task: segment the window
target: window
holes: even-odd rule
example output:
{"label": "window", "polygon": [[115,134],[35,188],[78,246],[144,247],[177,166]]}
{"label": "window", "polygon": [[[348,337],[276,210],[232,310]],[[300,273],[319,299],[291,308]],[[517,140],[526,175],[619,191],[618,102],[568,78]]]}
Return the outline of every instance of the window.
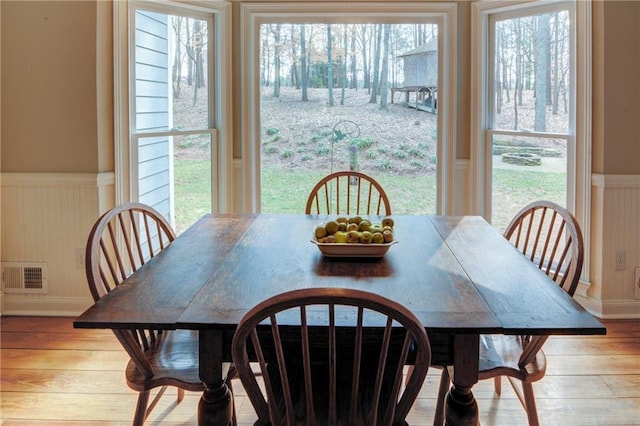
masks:
{"label": "window", "polygon": [[[557,202],[575,213],[584,230],[589,226],[588,208],[590,170],[589,97],[589,2],[559,1],[535,1],[501,5],[474,2],[475,43],[472,47],[475,73],[473,77],[472,143],[476,157],[478,183],[476,187],[478,210],[502,232],[520,208],[534,200],[545,199]],[[587,244],[589,233],[583,232]]]}
{"label": "window", "polygon": [[[302,213],[309,190],[320,177],[337,170],[356,169],[371,175],[382,184],[392,201],[393,212],[399,214],[446,212],[454,198],[449,196],[454,148],[452,141],[454,83],[450,78],[454,65],[452,23],[455,19],[455,5],[382,4],[378,3],[336,4],[264,4],[242,4],[243,46],[242,86],[245,90],[242,102],[242,128],[247,175],[246,188],[248,210],[285,213]],[[418,53],[429,57],[431,67],[411,67]],[[362,51],[381,52],[379,60]],[[386,89],[373,96],[376,84]],[[419,82],[411,81],[408,76],[411,69]],[[413,138],[403,139],[405,133],[415,134]],[[426,70],[433,74],[429,80]]]}
{"label": "window", "polygon": [[[128,10],[118,4],[114,5],[122,18],[131,29],[127,45],[128,66],[122,66],[116,84],[122,97],[119,106],[128,105],[121,113],[120,165],[129,165],[119,189],[118,200],[136,200],[154,207],[169,219],[178,234],[204,214],[216,210],[220,204],[219,187],[226,180],[224,164],[220,152],[226,141],[217,124],[224,123],[225,109],[220,107],[224,101],[224,92],[218,89],[217,73],[224,73],[219,46],[221,37],[220,11],[174,5],[170,3],[130,2]],[[126,44],[121,38],[122,47]]]}

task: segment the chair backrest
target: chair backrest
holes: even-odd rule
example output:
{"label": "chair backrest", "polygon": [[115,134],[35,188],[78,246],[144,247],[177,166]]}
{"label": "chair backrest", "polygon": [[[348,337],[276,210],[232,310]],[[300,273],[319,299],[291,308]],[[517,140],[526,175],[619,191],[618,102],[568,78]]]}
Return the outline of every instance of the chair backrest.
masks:
{"label": "chair backrest", "polygon": [[170,225],[159,212],[149,206],[139,203],[127,203],[115,207],[102,215],[95,223],[89,235],[86,247],[86,275],[94,301],[98,300],[122,282],[151,258],[171,243],[177,237]]}
{"label": "chair backrest", "polygon": [[[427,373],[431,357],[429,341],[423,325],[411,312],[401,305],[378,295],[358,290],[334,288],[311,288],[286,292],[263,301],[248,312],[239,323],[232,344],[233,361],[238,371],[240,379],[258,415],[260,424],[285,425],[309,424],[378,425],[402,424],[419,392]],[[249,363],[258,360],[265,386],[260,386]],[[403,368],[408,360],[416,366],[403,389]]]}
{"label": "chair backrest", "polygon": [[564,208],[552,202],[543,200],[531,203],[518,212],[507,227],[504,235],[511,243],[565,290],[571,297],[575,293],[582,269],[584,254],[583,240],[581,231],[578,223],[574,216]]}
{"label": "chair backrest", "polygon": [[[170,244],[177,237],[169,224],[155,209],[140,203],[127,203],[115,207],[102,215],[95,223],[89,234],[85,255],[87,281],[94,301],[98,301],[154,256]],[[158,343],[163,338],[161,330],[117,330],[113,329],[114,333],[138,368],[148,377],[153,376],[153,369],[144,352]]]}
{"label": "chair backrest", "polygon": [[379,215],[391,215],[391,208],[389,200],[382,186],[373,178],[363,173],[352,171],[339,171],[330,174],[321,179],[311,191],[306,204],[306,214],[312,214]]}

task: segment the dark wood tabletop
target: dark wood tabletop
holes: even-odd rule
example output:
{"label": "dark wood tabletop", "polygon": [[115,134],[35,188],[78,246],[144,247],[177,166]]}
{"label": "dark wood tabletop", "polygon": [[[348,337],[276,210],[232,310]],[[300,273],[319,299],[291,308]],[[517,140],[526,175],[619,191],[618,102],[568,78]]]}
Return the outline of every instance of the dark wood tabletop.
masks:
{"label": "dark wood tabletop", "polygon": [[[498,232],[481,217],[395,216],[394,236],[397,241],[382,258],[365,259],[324,257],[315,244],[311,243],[313,228],[328,218],[313,215],[206,215],[162,252],[107,296],[96,303],[73,323],[76,328],[119,328],[142,327],[200,329],[201,376],[210,389],[222,386],[220,363],[230,360],[229,347],[236,325],[249,309],[266,298],[288,290],[310,287],[345,287],[371,291],[402,303],[415,313],[425,326],[432,341],[433,363],[454,365],[453,385],[472,405],[469,416],[477,418],[471,388],[477,379],[478,335],[483,334],[605,334],[605,328],[533,264],[512,247]],[[203,423],[212,419],[219,408],[205,394],[208,405],[201,402],[199,417]],[[215,356],[203,357],[202,351],[214,352]]]}

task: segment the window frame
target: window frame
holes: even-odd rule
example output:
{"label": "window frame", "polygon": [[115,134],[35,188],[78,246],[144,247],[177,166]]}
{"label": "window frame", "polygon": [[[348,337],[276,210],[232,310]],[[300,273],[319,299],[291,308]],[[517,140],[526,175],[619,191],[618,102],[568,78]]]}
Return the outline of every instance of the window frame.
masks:
{"label": "window frame", "polygon": [[261,204],[260,125],[260,112],[259,49],[260,25],[264,23],[282,22],[291,23],[301,22],[336,23],[351,22],[390,23],[389,18],[397,19],[399,23],[436,23],[440,26],[439,49],[440,58],[438,83],[439,87],[438,133],[437,214],[453,214],[454,202],[456,147],[456,101],[446,102],[442,99],[456,99],[456,85],[453,76],[457,75],[457,3],[386,3],[368,2],[346,3],[325,2],[301,3],[241,3],[240,10],[241,57],[242,66],[240,70],[241,92],[241,120],[240,129],[242,144],[242,166],[244,173],[244,198],[241,202],[248,213],[259,213]]}
{"label": "window frame", "polygon": [[472,174],[475,178],[473,208],[476,213],[490,219],[491,211],[491,153],[489,148],[491,143],[491,112],[489,108],[493,87],[491,79],[493,68],[489,60],[492,56],[490,21],[497,15],[507,17],[511,13],[523,14],[529,11],[533,13],[567,4],[573,10],[576,21],[574,52],[575,86],[572,100],[575,110],[575,118],[570,121],[573,132],[574,148],[568,153],[567,176],[567,207],[576,217],[582,227],[585,251],[585,258],[581,280],[589,285],[590,232],[591,172],[591,57],[591,2],[564,0],[518,0],[520,1],[489,2],[477,1],[472,4],[471,31],[472,35],[471,54],[471,134]]}
{"label": "window frame", "polygon": [[202,1],[183,2],[167,0],[133,0],[128,2],[113,2],[114,37],[114,90],[115,186],[115,204],[137,200],[137,156],[133,142],[135,138],[146,137],[153,134],[141,133],[136,136],[132,134],[131,126],[134,121],[132,105],[134,69],[133,52],[134,23],[132,17],[137,7],[169,14],[181,14],[190,13],[213,21],[211,38],[214,42],[210,52],[210,60],[213,64],[210,70],[209,93],[213,103],[209,129],[199,129],[196,133],[210,132],[212,137],[211,194],[212,212],[225,212],[231,209],[233,192],[228,189],[231,181],[232,165],[232,95],[231,84],[222,84],[231,80],[231,53],[227,46],[231,45],[231,3],[222,1],[213,3]]}

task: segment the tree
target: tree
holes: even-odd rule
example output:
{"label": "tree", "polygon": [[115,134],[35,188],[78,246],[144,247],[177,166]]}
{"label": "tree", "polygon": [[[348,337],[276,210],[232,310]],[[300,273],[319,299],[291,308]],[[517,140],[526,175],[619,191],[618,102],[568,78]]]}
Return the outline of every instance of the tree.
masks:
{"label": "tree", "polygon": [[369,26],[365,24],[359,24],[355,27],[358,29],[357,34],[357,41],[360,47],[361,55],[363,66],[363,72],[364,88],[370,89],[370,65],[369,56],[368,41],[369,39],[367,30]]}
{"label": "tree", "polygon": [[176,100],[180,97],[181,91],[182,69],[182,41],[181,43],[182,35],[182,26],[184,18],[180,16],[172,16],[172,24],[176,39],[174,55],[172,67],[172,82],[173,96]]}
{"label": "tree", "polygon": [[350,25],[351,31],[351,37],[350,60],[350,89],[357,89],[357,67],[356,44],[356,25]]}
{"label": "tree", "polygon": [[327,24],[327,81],[328,93],[329,101],[328,99],[329,106],[334,106],[333,89],[333,68],[332,49],[332,45],[333,41],[332,39],[331,24]]}
{"label": "tree", "polygon": [[280,92],[280,67],[281,63],[280,52],[281,43],[280,39],[281,35],[281,24],[279,23],[272,27],[272,31],[274,38],[274,73],[273,96],[275,98],[279,98]]}
{"label": "tree", "polygon": [[548,78],[548,67],[550,33],[550,14],[544,14],[537,17],[537,27],[535,43],[535,109],[534,130],[541,132],[546,131],[546,115]]}
{"label": "tree", "polygon": [[261,74],[262,78],[262,84],[269,87],[271,78],[271,50],[269,47],[270,33],[270,29],[271,25],[261,25],[261,32],[264,32],[264,34],[261,38],[262,42],[261,47],[261,59],[262,57],[261,66],[262,70]]}
{"label": "tree", "polygon": [[207,38],[206,33],[206,26],[202,28],[202,21],[198,19],[188,19],[186,27],[187,31],[186,48],[187,54],[190,59],[188,62],[188,84],[194,87],[192,104],[194,107],[197,103],[197,97],[198,89],[206,86],[205,80],[203,50],[206,46],[205,42]]}
{"label": "tree", "polygon": [[375,40],[373,64],[374,68],[372,81],[371,94],[369,101],[369,103],[377,103],[378,88],[379,76],[379,71],[381,43],[382,33],[381,24],[376,24],[374,28],[375,34]]}
{"label": "tree", "polygon": [[308,95],[307,91],[308,85],[308,67],[307,62],[306,35],[306,25],[301,23],[300,28],[300,51],[301,73],[301,100],[307,103],[308,99]]}
{"label": "tree", "polygon": [[390,24],[383,24],[383,31],[384,32],[383,39],[383,44],[382,63],[380,75],[380,109],[387,109],[388,81],[388,72],[389,52],[390,30]]}
{"label": "tree", "polygon": [[298,61],[297,44],[295,41],[295,25],[291,23],[290,36],[290,41],[292,61],[290,75],[291,73],[292,86],[296,86],[296,89],[300,89],[300,72],[298,68]]}
{"label": "tree", "polygon": [[345,93],[347,82],[347,63],[348,29],[348,25],[344,23],[343,46],[343,54],[341,64],[341,92],[340,105],[344,105],[345,101]]}

